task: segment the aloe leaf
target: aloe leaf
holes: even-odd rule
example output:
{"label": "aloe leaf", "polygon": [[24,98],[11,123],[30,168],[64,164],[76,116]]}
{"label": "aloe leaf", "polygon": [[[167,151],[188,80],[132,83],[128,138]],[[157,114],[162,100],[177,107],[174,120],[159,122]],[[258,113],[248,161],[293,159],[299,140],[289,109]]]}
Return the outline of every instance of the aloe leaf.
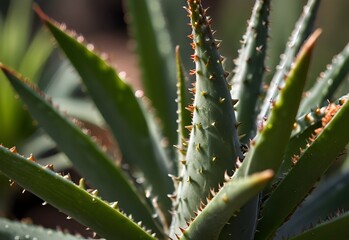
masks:
{"label": "aloe leaf", "polygon": [[[347,130],[347,121],[349,117],[349,101],[343,99],[345,102],[336,113],[338,107],[330,106],[323,120],[323,129],[316,138],[310,139],[309,147],[302,152],[297,162],[284,179],[279,184],[264,204],[261,213],[262,217],[258,225],[259,232],[257,233],[258,239],[265,239],[272,236],[279,227],[297,207],[304,198],[305,198],[316,182],[321,177],[338,155],[344,148],[349,141],[349,133]],[[316,167],[314,167],[314,160],[316,160]],[[335,113],[335,117],[331,118]]]}
{"label": "aloe leaf", "polygon": [[140,196],[135,188],[130,181],[117,165],[94,143],[90,137],[85,134],[74,124],[63,116],[56,110],[52,107],[50,103],[43,99],[42,94],[38,89],[34,90],[27,82],[15,73],[1,65],[1,68],[8,78],[10,82],[23,101],[26,105],[29,111],[39,124],[55,141],[59,147],[69,158],[82,176],[86,177],[90,181],[94,187],[98,189],[103,197],[110,201],[118,200],[122,209],[135,216],[137,220],[143,219],[146,225],[155,229],[153,219],[150,211],[147,207],[144,199]]}
{"label": "aloe leaf", "polygon": [[293,165],[295,160],[295,155],[300,152],[300,149],[305,149],[307,145],[309,140],[312,136],[317,128],[321,127],[321,120],[325,115],[326,107],[318,108],[313,111],[302,116],[297,118],[296,122],[294,124],[290,139],[286,149],[284,153],[282,164],[281,164],[279,169],[278,176],[279,177],[283,178],[283,175],[289,171]]}
{"label": "aloe leaf", "polygon": [[152,187],[152,194],[158,197],[163,210],[171,208],[171,202],[166,195],[174,190],[168,174],[173,172],[169,163],[166,159],[165,154],[161,154],[163,150],[152,136],[142,109],[130,86],[120,79],[115,70],[94,53],[89,50],[75,39],[67,34],[58,27],[38,8],[35,9],[37,13],[48,28],[77,71],[80,75],[90,94],[105,120],[111,128],[113,134],[117,140],[122,153],[123,159],[133,167],[141,169],[148,182]]}
{"label": "aloe leaf", "polygon": [[349,238],[348,223],[349,225],[349,212],[340,216],[327,221],[320,224],[298,236],[289,239],[292,240],[307,240],[311,239],[322,240],[332,239],[335,235],[335,239],[341,240],[345,240]]}
{"label": "aloe leaf", "polygon": [[308,129],[308,128],[321,122],[322,119],[325,115],[325,111],[327,107],[328,106],[324,106],[316,108],[313,110],[309,110],[311,111],[303,115],[299,117],[298,116],[294,124],[293,129],[291,134],[291,138],[295,138],[298,135],[302,133]]}
{"label": "aloe leaf", "polygon": [[182,167],[186,164],[185,157],[187,149],[187,142],[189,138],[190,132],[185,128],[191,124],[191,117],[190,113],[186,108],[190,103],[190,97],[188,92],[187,87],[189,81],[184,70],[184,66],[183,66],[181,57],[180,56],[179,48],[177,45],[176,51],[176,55],[177,77],[177,99],[176,99],[178,106],[178,111],[177,109],[178,117],[178,141],[177,145],[178,151],[178,172],[180,172]]}
{"label": "aloe leaf", "polygon": [[[271,114],[266,123],[260,126],[260,131],[255,138],[247,155],[241,167],[237,173],[237,176],[246,175],[266,169],[272,169],[276,173],[281,163],[282,156],[289,140],[301,98],[307,75],[313,48],[322,30],[316,30],[313,34],[307,41],[298,55],[293,68],[290,72],[280,93],[279,98],[274,104]],[[269,150],[273,148],[273,152]]]}
{"label": "aloe leaf", "polygon": [[[19,0],[15,0],[10,2],[9,8],[7,16],[3,21],[1,27],[0,44],[0,50],[1,62],[5,63],[13,67],[19,67],[20,60],[24,53],[28,43],[32,16],[31,7],[32,1],[29,0],[24,2]],[[23,123],[22,119],[23,111],[21,111],[19,103],[15,100],[13,91],[10,86],[6,81],[6,77],[0,72],[0,109],[1,113],[0,124],[0,142],[9,145],[14,144],[25,135],[23,132],[24,128],[19,128]]]}
{"label": "aloe leaf", "polygon": [[32,2],[31,0],[25,1],[18,0],[14,0],[10,2],[10,6],[6,20],[3,25],[3,29],[1,39],[1,60],[6,64],[14,68],[17,68],[24,53],[28,43],[29,37],[32,21],[32,13],[31,8]]}
{"label": "aloe leaf", "polygon": [[192,47],[196,50],[192,57],[196,64],[196,70],[191,72],[196,75],[195,89],[191,90],[195,93],[193,105],[187,107],[193,114],[191,130],[186,157],[186,164],[183,168],[178,178],[179,182],[175,207],[175,212],[172,223],[170,237],[179,232],[179,227],[186,227],[186,221],[191,218],[200,205],[200,201],[204,199],[208,196],[211,187],[217,189],[218,185],[224,181],[224,172],[227,170],[232,171],[235,166],[235,161],[238,157],[242,157],[240,150],[240,145],[235,125],[236,121],[231,98],[221,61],[221,57],[216,47],[216,42],[211,31],[210,23],[202,6],[201,1],[189,0],[187,10],[190,16],[193,31],[191,36],[193,40]]}
{"label": "aloe leaf", "polygon": [[64,59],[54,71],[51,77],[50,75],[50,80],[45,82],[39,82],[39,87],[45,91],[45,93],[53,98],[70,98],[75,97],[75,93],[77,89],[81,88],[81,84],[80,77],[67,59]]}
{"label": "aloe leaf", "polygon": [[[175,57],[173,53],[173,47],[169,33],[166,28],[166,22],[162,12],[161,5],[159,0],[129,0],[125,1],[130,19],[132,34],[136,41],[136,48],[139,56],[140,66],[142,73],[142,82],[144,87],[145,95],[151,100],[152,104],[155,109],[158,116],[162,121],[163,132],[168,139],[171,146],[175,144],[177,140],[176,129],[176,115],[175,94],[174,96],[176,80],[175,77],[176,73],[175,66]],[[151,61],[148,59],[151,55]]]}
{"label": "aloe leaf", "polygon": [[191,51],[190,43],[190,39],[187,38],[187,36],[190,32],[190,28],[180,27],[178,26],[185,26],[187,23],[187,18],[186,13],[183,9],[183,1],[159,1],[162,6],[163,14],[166,19],[167,27],[169,33],[171,37],[171,40],[174,46],[180,46],[181,48],[182,56],[186,56],[182,60],[184,65],[186,69],[193,65],[192,60],[188,57]]}
{"label": "aloe leaf", "polygon": [[25,155],[33,154],[36,158],[38,163],[42,165],[54,165],[55,171],[61,172],[73,167],[72,163],[64,153],[60,152],[56,144],[43,130],[39,129],[38,131],[34,133],[31,137],[27,138],[22,145],[17,148]]}
{"label": "aloe leaf", "polygon": [[102,200],[98,196],[93,193],[89,193],[85,190],[64,177],[34,162],[32,156],[28,159],[15,153],[14,149],[8,149],[0,146],[0,171],[24,188],[32,192],[69,216],[75,219],[84,225],[89,227],[102,236],[111,239],[116,236],[120,236],[121,239],[154,239],[148,233],[114,207]]}
{"label": "aloe leaf", "polygon": [[43,69],[45,63],[52,52],[53,49],[52,44],[47,33],[44,29],[40,29],[35,35],[31,43],[23,57],[20,65],[18,69],[19,72],[26,76],[34,82],[38,82],[38,78],[40,74]]}
{"label": "aloe leaf", "polygon": [[1,72],[0,73],[0,109],[1,113],[0,122],[0,142],[6,145],[10,146],[14,144],[18,141],[19,136],[21,136],[23,129],[19,129],[20,123],[21,121],[19,109],[20,105],[16,100],[13,92],[10,85],[6,80],[6,76]]}
{"label": "aloe leaf", "polygon": [[[279,169],[278,177],[284,178],[281,176],[288,172],[294,163],[295,159],[294,157],[300,152],[300,149],[305,149],[309,141],[309,138],[311,138],[317,128],[321,127],[321,119],[325,116],[326,110],[328,106],[323,107],[312,110],[308,113],[298,117],[294,125],[289,142],[284,154],[284,159]],[[339,104],[339,100],[335,100],[337,101],[333,104]]]}
{"label": "aloe leaf", "polygon": [[322,73],[316,83],[308,92],[302,102],[299,110],[299,114],[303,114],[313,108],[319,107],[328,100],[332,100],[332,97],[342,81],[344,80],[349,70],[349,44],[347,44],[345,48],[338,55],[333,58],[332,63],[328,66],[326,71]]}
{"label": "aloe leaf", "polygon": [[42,227],[23,223],[20,222],[10,221],[6,219],[0,218],[0,239],[19,239],[17,240],[24,239],[39,239],[62,240],[82,240],[83,238],[67,234],[60,231],[55,231],[51,229],[46,229]]}
{"label": "aloe leaf", "polygon": [[[31,7],[32,1],[30,0],[24,2],[16,0],[9,2],[9,8],[6,19],[1,19],[0,42],[0,52],[1,62],[5,63],[14,68],[19,69],[25,64],[29,65],[26,57],[30,51],[32,55],[30,61],[30,66],[32,66],[32,73],[36,72],[35,76],[37,79],[45,61],[52,50],[48,39],[35,53],[31,52],[29,47],[29,51],[27,51],[31,32],[32,14]],[[1,72],[0,77],[0,111],[2,114],[0,121],[0,142],[9,146],[10,146],[22,140],[27,136],[32,133],[33,129],[29,116],[21,107],[18,101],[14,98],[14,94],[10,86],[6,81],[6,78]],[[33,40],[31,44],[38,41]],[[43,61],[36,61],[40,59]]]}
{"label": "aloe leaf", "polygon": [[[238,129],[240,137],[242,135],[240,141],[244,144],[249,144],[249,141],[255,136],[256,128],[256,121],[258,109],[259,99],[264,71],[265,71],[265,61],[267,45],[269,21],[268,18],[270,9],[270,0],[260,0],[255,2],[252,15],[248,26],[247,31],[243,37],[243,43],[242,47],[239,51],[239,58],[235,61],[236,65],[235,74],[231,81],[233,86],[232,91],[232,98],[239,100],[236,107],[238,112],[237,117],[237,121],[241,124]],[[238,93],[235,97],[234,91]]]}
{"label": "aloe leaf", "polygon": [[84,121],[95,124],[98,126],[102,126],[106,123],[105,122],[100,113],[93,103],[92,102],[85,99],[63,98],[53,98],[53,101],[59,106],[61,110],[68,113],[69,115],[74,117],[82,121]]}
{"label": "aloe leaf", "polygon": [[[233,177],[236,178],[244,177],[254,173],[262,171],[266,169],[270,169],[277,172],[282,162],[282,157],[285,149],[286,149],[293,126],[304,86],[314,45],[321,31],[318,30],[308,39],[297,57],[294,67],[289,74],[284,86],[281,91],[279,97],[274,106],[270,116],[264,126],[262,126],[257,135],[252,141],[250,149],[245,158],[242,164]],[[251,238],[255,230],[257,217],[258,196],[247,204],[241,211],[239,215],[231,220],[230,224],[225,227],[222,232],[224,235],[231,234],[238,229],[242,229],[239,227],[242,223],[244,228],[234,235],[234,239]]]}
{"label": "aloe leaf", "polygon": [[340,209],[348,210],[349,208],[348,201],[349,203],[349,176],[348,172],[344,172],[330,178],[325,181],[322,181],[318,187],[312,192],[295,212],[292,216],[291,219],[281,226],[277,233],[278,236],[293,236],[303,231],[308,228],[315,226],[320,220],[332,215]]}
{"label": "aloe leaf", "polygon": [[231,179],[227,181],[217,194],[215,192],[213,198],[208,203],[208,204],[198,211],[197,216],[189,224],[188,228],[183,231],[181,239],[217,239],[223,226],[227,223],[231,216],[238,212],[245,203],[261,191],[273,176],[273,172],[267,169],[266,171],[254,174],[250,176],[236,180]]}
{"label": "aloe leaf", "polygon": [[311,33],[318,9],[320,4],[320,0],[308,0],[308,4],[304,7],[303,12],[296,24],[292,34],[287,44],[284,54],[281,55],[281,61],[278,66],[276,71],[272,79],[260,112],[258,119],[261,121],[269,115],[272,106],[272,102],[276,99],[279,92],[278,90],[281,86],[285,77],[289,72],[296,56],[303,43],[309,35]]}

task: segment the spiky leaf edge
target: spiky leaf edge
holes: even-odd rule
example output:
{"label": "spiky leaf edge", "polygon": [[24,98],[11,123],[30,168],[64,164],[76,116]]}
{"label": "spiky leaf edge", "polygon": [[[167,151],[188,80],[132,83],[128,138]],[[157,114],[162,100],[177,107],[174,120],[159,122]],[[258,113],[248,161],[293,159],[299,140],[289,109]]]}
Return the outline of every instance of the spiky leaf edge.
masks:
{"label": "spiky leaf edge", "polygon": [[237,112],[237,120],[240,124],[238,130],[240,136],[242,136],[240,140],[241,143],[249,145],[250,141],[255,135],[257,126],[256,125],[257,112],[260,107],[260,94],[262,87],[262,82],[265,70],[265,60],[266,56],[269,22],[270,0],[260,0],[255,3],[248,27],[242,41],[242,47],[239,51],[239,58],[234,61],[236,65],[234,72],[234,76],[231,81],[233,87],[231,92],[233,100],[235,98],[239,100],[236,106]]}
{"label": "spiky leaf edge", "polygon": [[70,235],[61,231],[57,231],[50,229],[44,228],[40,226],[30,224],[22,222],[13,221],[7,220],[9,219],[0,218],[0,239],[39,239],[62,240],[82,240],[82,238],[77,236]]}
{"label": "spiky leaf edge", "polygon": [[219,191],[218,193],[212,191],[213,198],[208,203],[206,206],[200,206],[200,209],[196,212],[197,216],[188,223],[188,228],[183,231],[181,239],[218,239],[221,230],[230,218],[239,211],[241,207],[253,197],[261,191],[274,175],[271,170],[267,170],[260,173],[256,173],[246,178],[236,179],[230,179],[227,175],[227,181]]}
{"label": "spiky leaf edge", "polygon": [[142,195],[140,195],[136,188],[125,174],[97,145],[90,137],[83,133],[81,129],[63,116],[55,109],[51,105],[44,97],[43,93],[32,84],[13,71],[0,64],[0,67],[25,104],[32,115],[45,130],[54,140],[63,152],[67,155],[81,175],[87,178],[94,187],[98,189],[103,197],[110,201],[119,201],[121,208],[125,211],[133,214],[138,221],[143,220],[146,225],[158,233],[161,233],[160,229],[154,221],[150,209]]}
{"label": "spiky leaf edge", "polygon": [[[347,124],[349,117],[349,101],[343,97],[342,105],[338,111],[338,107],[331,105],[329,110],[323,120],[323,127],[319,135],[309,140],[309,146],[301,154],[297,162],[284,179],[283,179],[263,205],[260,213],[262,217],[258,224],[259,231],[257,232],[256,239],[265,239],[274,235],[277,229],[294,211],[309,193],[314,185],[320,178],[344,148],[349,141],[349,133],[347,130]],[[316,160],[316,169],[314,166],[314,160]]]}
{"label": "spiky leaf edge", "polygon": [[[266,169],[270,169],[277,172],[282,162],[283,153],[287,146],[302,95],[313,49],[316,42],[322,30],[317,30],[308,39],[302,48],[296,59],[294,66],[286,79],[285,85],[280,92],[279,99],[275,102],[270,116],[265,124],[260,127],[259,132],[256,137],[252,140],[251,147],[239,169],[235,173],[233,178],[245,177],[256,172],[262,171]],[[230,224],[226,226],[223,230],[224,235],[234,234],[241,224],[242,221],[244,226],[248,230],[241,231],[244,238],[252,238],[255,230],[257,218],[258,204],[259,202],[257,197],[244,207],[236,217],[231,219]],[[235,235],[236,239],[241,239],[241,235]]]}
{"label": "spiky leaf edge", "polygon": [[93,193],[89,193],[83,188],[78,186],[71,181],[68,175],[64,177],[50,170],[49,167],[44,167],[34,162],[34,159],[31,155],[28,159],[17,154],[15,148],[10,149],[0,146],[0,171],[8,177],[26,189],[43,199],[69,216],[75,219],[84,225],[89,227],[102,236],[108,238],[112,238],[116,236],[122,236],[126,239],[130,238],[139,239],[154,239],[153,237],[123,214],[109,204]]}
{"label": "spiky leaf edge", "polygon": [[[164,137],[167,137],[170,149],[177,141],[175,118],[176,120],[175,90],[176,81],[175,76],[176,72],[175,67],[175,57],[172,50],[174,47],[169,33],[166,27],[167,23],[159,0],[127,0],[125,2],[131,33],[135,40],[140,63],[140,67],[142,71],[142,82],[144,86],[145,95],[150,99],[158,117],[161,119],[160,124],[162,127]],[[149,56],[153,57],[149,62]]]}
{"label": "spiky leaf edge", "polygon": [[263,121],[263,119],[268,117],[272,108],[272,104],[275,100],[279,94],[279,89],[283,82],[284,77],[288,74],[291,68],[292,64],[302,45],[307,38],[311,32],[314,24],[318,8],[320,4],[320,0],[308,0],[307,5],[304,6],[302,14],[296,23],[295,27],[289,40],[286,45],[285,53],[281,55],[281,60],[273,77],[271,81],[270,86],[267,92],[260,112],[258,117],[259,121]]}
{"label": "spiky leaf edge", "polygon": [[81,77],[94,102],[108,124],[119,145],[122,154],[123,160],[135,169],[140,169],[152,191],[152,195],[159,199],[159,207],[169,220],[170,216],[167,211],[171,207],[171,203],[166,195],[174,190],[168,174],[173,172],[170,162],[156,138],[152,134],[149,124],[146,122],[151,120],[145,117],[144,108],[135,96],[130,86],[121,79],[112,67],[103,60],[86,46],[73,37],[68,34],[63,30],[59,28],[58,24],[45,15],[39,7],[35,5],[34,9],[43,22],[47,27]]}

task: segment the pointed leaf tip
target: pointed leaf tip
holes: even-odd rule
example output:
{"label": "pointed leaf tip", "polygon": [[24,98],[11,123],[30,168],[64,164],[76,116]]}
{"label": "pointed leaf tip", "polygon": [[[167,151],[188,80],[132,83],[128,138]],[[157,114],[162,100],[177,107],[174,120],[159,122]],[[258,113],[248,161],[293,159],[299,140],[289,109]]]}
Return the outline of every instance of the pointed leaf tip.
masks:
{"label": "pointed leaf tip", "polygon": [[178,45],[176,45],[175,50],[177,56],[179,54],[180,46]]}
{"label": "pointed leaf tip", "polygon": [[308,53],[306,52],[311,52],[315,45],[315,44],[317,41],[322,32],[322,29],[318,28],[311,34],[302,47],[295,61],[296,63],[300,57],[301,58],[304,55]]}
{"label": "pointed leaf tip", "polygon": [[[17,81],[18,80],[24,83],[24,84],[28,86],[32,89],[38,94],[42,97],[46,99],[44,94],[34,83],[30,81],[25,77],[13,69],[12,69],[9,67],[0,62],[0,68],[6,76],[8,78],[9,82],[13,83]],[[17,80],[15,80],[16,78]]]}
{"label": "pointed leaf tip", "polygon": [[271,169],[266,169],[268,170],[264,170],[263,172],[256,173],[252,175],[254,175],[258,176],[260,180],[267,180],[273,178],[274,174],[274,171]]}
{"label": "pointed leaf tip", "polygon": [[38,4],[34,3],[33,5],[33,9],[37,15],[40,19],[41,21],[45,22],[49,20],[50,19],[43,11],[39,6]]}

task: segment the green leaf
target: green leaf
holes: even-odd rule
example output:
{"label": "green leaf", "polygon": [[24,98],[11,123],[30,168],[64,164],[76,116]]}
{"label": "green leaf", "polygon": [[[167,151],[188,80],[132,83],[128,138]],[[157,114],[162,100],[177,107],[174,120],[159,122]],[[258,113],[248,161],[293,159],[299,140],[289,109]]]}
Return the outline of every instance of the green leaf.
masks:
{"label": "green leaf", "polygon": [[265,124],[261,122],[261,129],[255,138],[247,155],[241,167],[237,172],[237,176],[244,176],[267,169],[271,169],[276,172],[277,172],[281,162],[284,151],[288,143],[296,116],[305,83],[313,49],[316,41],[320,35],[321,31],[317,29],[304,45],[297,58],[294,67],[289,74],[285,82],[285,86],[281,90],[279,98],[275,103],[270,116]]}
{"label": "green leaf", "polygon": [[8,146],[12,146],[21,138],[23,129],[18,127],[22,124],[21,123],[22,115],[20,111],[20,106],[19,102],[15,98],[14,93],[11,88],[10,84],[7,82],[6,77],[1,71],[0,73],[0,110],[1,114],[0,121],[0,142]]}
{"label": "green leaf", "polygon": [[[285,84],[280,93],[279,98],[274,105],[273,109],[269,118],[256,137],[252,141],[250,149],[245,158],[241,166],[236,172],[233,178],[238,178],[247,176],[254,173],[262,171],[266,169],[270,169],[277,172],[282,162],[282,156],[287,146],[302,94],[310,62],[312,51],[315,43],[321,31],[319,30],[312,35],[304,45],[298,56],[294,66],[287,78]],[[242,221],[244,226],[243,234],[247,234],[249,239],[254,232],[256,224],[257,217],[258,196],[247,204],[236,218],[231,220],[230,224],[226,228],[239,229]],[[238,235],[237,239],[242,238]]]}
{"label": "green leaf", "polygon": [[35,133],[26,139],[18,148],[23,154],[28,155],[33,154],[36,158],[38,163],[42,165],[54,165],[55,171],[61,172],[73,167],[73,165],[66,155],[64,153],[60,152],[56,144],[42,129],[38,129]]}
{"label": "green leaf", "polygon": [[308,143],[309,138],[314,134],[314,130],[321,127],[321,120],[325,115],[326,107],[318,108],[315,110],[298,118],[294,124],[292,132],[290,138],[283,156],[283,160],[278,172],[277,177],[281,178],[291,169],[294,160],[295,154],[299,153],[300,149],[305,149]]}
{"label": "green leaf", "polygon": [[290,238],[290,240],[325,240],[332,239],[335,237],[336,240],[347,240],[349,237],[348,224],[349,226],[349,212],[340,216],[320,224],[309,230],[300,235],[293,238]]}
{"label": "green leaf", "polygon": [[349,194],[349,176],[348,172],[342,172],[344,173],[339,173],[331,177],[330,179],[326,178],[319,185],[306,199],[299,207],[292,216],[291,219],[281,226],[277,233],[278,236],[291,236],[298,234],[306,229],[314,226],[318,223],[320,219],[325,219],[329,216],[333,215],[339,211],[337,210],[348,210]]}
{"label": "green leaf", "polygon": [[42,27],[35,35],[26,52],[21,60],[20,67],[19,65],[18,71],[22,73],[22,74],[26,76],[34,82],[38,82],[38,79],[50,54],[52,53],[53,47],[48,34]]}
{"label": "green leaf", "polygon": [[[136,47],[138,54],[140,63],[140,67],[142,71],[142,81],[144,88],[145,94],[150,100],[156,111],[156,115],[161,119],[161,124],[163,128],[163,133],[168,139],[171,146],[177,143],[176,126],[176,120],[175,90],[176,78],[175,57],[173,53],[174,46],[172,45],[170,36],[166,26],[166,22],[161,7],[160,0],[127,0],[125,2],[127,7],[132,33],[136,41]],[[148,59],[151,55],[151,61]]]}
{"label": "green leaf", "polygon": [[105,122],[100,113],[93,103],[94,102],[87,100],[89,99],[78,99],[62,97],[63,98],[53,98],[53,100],[60,108],[63,112],[67,112],[69,115],[74,117],[82,121],[85,121],[94,124],[98,126],[104,126]]}
{"label": "green leaf", "polygon": [[32,0],[23,1],[19,0],[10,0],[10,5],[6,19],[6,21],[4,21],[2,33],[0,43],[1,41],[0,51],[1,49],[1,61],[6,64],[14,68],[20,67],[19,66],[20,61],[24,54],[28,44],[32,21],[32,9],[31,11]]}
{"label": "green leaf", "polygon": [[289,72],[297,54],[303,43],[307,38],[311,32],[314,24],[318,8],[320,4],[320,0],[308,0],[307,5],[304,7],[303,12],[297,22],[290,38],[286,46],[285,52],[281,56],[281,61],[278,66],[276,71],[271,81],[270,86],[266,94],[258,119],[262,120],[264,118],[268,117],[272,106],[272,102],[276,99],[279,93],[278,87],[279,89],[282,84],[285,77]]}
{"label": "green leaf", "polygon": [[0,218],[0,239],[5,240],[16,239],[20,240],[23,239],[39,239],[62,240],[82,240],[83,238],[67,234],[60,231],[55,231],[51,229],[46,229],[40,226],[38,226],[12,221],[2,218]]}
{"label": "green leaf", "polygon": [[167,159],[160,145],[152,135],[148,125],[141,106],[129,85],[122,81],[113,68],[77,40],[63,31],[53,22],[37,7],[36,12],[48,28],[81,77],[97,107],[108,124],[119,145],[124,160],[136,169],[141,169],[148,183],[152,188],[152,194],[158,197],[161,208],[169,215],[167,211],[171,207],[171,203],[167,196],[167,194],[173,191],[173,185],[167,173],[173,173],[171,164]]}
{"label": "green leaf", "polygon": [[2,65],[0,65],[1,68],[8,78],[10,82],[26,105],[29,111],[39,124],[54,140],[62,151],[67,155],[77,169],[79,173],[90,181],[94,187],[98,189],[103,197],[110,201],[119,201],[121,208],[125,211],[132,214],[139,222],[142,218],[147,226],[156,229],[150,210],[147,207],[145,201],[135,188],[127,177],[121,170],[96,144],[90,137],[85,134],[74,124],[52,107],[50,103],[45,100],[42,93],[37,89],[32,89],[24,79]]}
{"label": "green leaf", "polygon": [[162,11],[167,23],[167,29],[171,38],[173,46],[180,46],[182,54],[182,56],[187,56],[182,59],[183,64],[186,69],[191,69],[194,65],[192,61],[189,57],[189,55],[192,50],[190,44],[190,39],[186,37],[190,33],[190,29],[185,27],[187,23],[187,15],[185,11],[183,11],[183,7],[184,1],[165,1],[161,0],[160,3],[162,7]]}
{"label": "green leaf", "polygon": [[[255,136],[256,130],[256,123],[257,113],[260,103],[260,94],[262,87],[262,82],[265,70],[265,60],[267,48],[267,44],[269,23],[270,0],[261,0],[255,2],[252,15],[248,23],[249,23],[247,31],[243,37],[243,43],[241,48],[239,51],[239,57],[235,63],[237,65],[234,72],[234,76],[231,81],[233,86],[231,91],[233,99],[238,99],[237,107],[237,121],[241,124],[238,129],[241,143],[249,145],[250,140]],[[235,97],[234,92],[238,92]]]}
{"label": "green leaf", "polygon": [[177,99],[176,99],[178,106],[177,112],[178,114],[178,141],[177,145],[178,151],[178,174],[181,170],[181,169],[185,163],[185,158],[187,147],[187,142],[190,135],[190,131],[185,128],[191,124],[191,117],[190,112],[185,108],[190,105],[190,96],[187,87],[189,81],[184,70],[184,69],[181,57],[180,58],[179,46],[177,46],[176,51],[177,78]]}
{"label": "green leaf", "polygon": [[217,239],[221,230],[230,218],[230,217],[239,212],[240,208],[249,200],[261,191],[274,175],[272,171],[267,170],[263,172],[254,174],[246,178],[236,179],[231,179],[227,181],[217,194],[213,194],[214,196],[204,208],[200,210],[199,209],[197,217],[189,223],[189,227],[182,233],[184,235],[179,239]]}
{"label": "green leaf", "polygon": [[104,237],[111,239],[118,235],[122,239],[154,239],[150,235],[115,208],[92,193],[89,193],[81,187],[76,185],[68,179],[38,164],[15,153],[14,149],[10,150],[0,146],[0,171],[24,188],[32,192],[64,213],[80,222],[82,224],[91,228],[98,234]]}
{"label": "green leaf", "polygon": [[191,37],[193,41],[192,45],[195,51],[192,57],[196,65],[196,70],[191,73],[196,75],[193,104],[186,108],[192,112],[192,127],[185,160],[187,164],[183,167],[179,176],[180,182],[178,188],[176,201],[174,206],[175,212],[171,225],[172,231],[169,236],[174,238],[174,234],[179,233],[179,227],[185,227],[187,220],[194,216],[194,212],[200,207],[200,201],[205,199],[209,194],[211,188],[217,189],[219,184],[224,184],[224,171],[234,171],[236,158],[242,157],[236,126],[236,120],[231,97],[222,64],[222,59],[216,46],[216,41],[211,31],[210,23],[207,17],[206,12],[200,1],[192,0],[188,2],[188,7],[187,11],[190,17],[192,29],[192,33]]}
{"label": "green leaf", "polygon": [[319,78],[315,84],[308,92],[308,93],[302,101],[299,111],[299,114],[303,114],[311,109],[318,107],[328,100],[332,100],[332,97],[342,81],[345,80],[345,76],[346,76],[349,70],[349,44],[347,44],[345,48],[338,55],[334,57],[331,64],[327,67],[326,71],[321,74]]}
{"label": "green leaf", "polygon": [[[273,236],[278,227],[281,225],[307,195],[314,185],[344,148],[349,141],[349,131],[347,131],[349,115],[349,101],[345,100],[346,101],[336,114],[333,109],[328,110],[327,115],[323,121],[328,121],[335,113],[335,115],[329,123],[323,123],[324,128],[318,136],[314,139],[310,140],[310,146],[301,153],[297,162],[288,174],[279,184],[264,204],[261,213],[262,218],[259,222],[257,235],[259,239],[264,239]],[[314,161],[316,159],[316,168]]]}
{"label": "green leaf", "polygon": [[[32,0],[25,1],[17,0],[9,1],[9,7],[5,20],[1,16],[0,25],[0,61],[14,68],[22,70],[36,78],[31,80],[37,80],[45,62],[53,49],[48,38],[44,39],[43,32],[37,33],[31,43],[30,38],[33,15],[31,10]],[[9,85],[6,81],[6,78],[1,72],[0,77],[0,110],[1,114],[0,123],[0,142],[9,146],[19,142],[32,133],[34,128],[28,114],[21,107],[18,100],[14,98],[14,93]],[[41,45],[34,51],[33,46]],[[44,41],[39,44],[39,38]],[[32,69],[28,70],[29,66]]]}

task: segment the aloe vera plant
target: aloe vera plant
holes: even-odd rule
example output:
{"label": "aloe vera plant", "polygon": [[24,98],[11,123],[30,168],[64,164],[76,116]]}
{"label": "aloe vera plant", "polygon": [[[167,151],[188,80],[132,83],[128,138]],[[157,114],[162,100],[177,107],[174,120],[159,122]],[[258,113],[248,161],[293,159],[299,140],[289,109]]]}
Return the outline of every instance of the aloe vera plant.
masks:
{"label": "aloe vera plant", "polygon": [[[94,231],[99,236],[109,239],[308,239],[313,235],[318,239],[327,239],[330,235],[343,240],[349,237],[347,213],[327,220],[340,208],[346,210],[348,197],[343,189],[333,189],[331,195],[318,196],[337,184],[349,186],[345,173],[332,177],[326,170],[339,173],[345,169],[331,165],[340,157],[349,141],[348,121],[349,117],[349,103],[347,94],[337,99],[332,98],[349,69],[348,45],[334,60],[306,95],[304,88],[315,44],[321,33],[320,29],[312,30],[320,0],[309,0],[297,23],[269,88],[263,88],[269,24],[270,0],[256,0],[234,71],[229,78],[222,65],[223,58],[219,52],[220,41],[215,39],[210,19],[200,0],[187,0],[186,8],[192,31],[189,37],[192,41],[194,69],[188,72],[196,78],[191,84],[181,60],[179,47],[168,52],[171,40],[159,0],[144,1],[128,0],[127,4],[133,33],[136,41],[143,73],[144,91],[135,92],[108,63],[98,56],[83,39],[48,17],[36,6],[35,11],[81,77],[84,85],[118,144],[126,170],[107,153],[81,124],[79,120],[62,113],[42,91],[18,73],[3,64],[0,67],[36,121],[57,144],[60,150],[65,153],[83,178],[77,183],[73,183],[69,176],[54,172],[51,165],[43,166],[37,163],[32,155],[27,158],[17,153],[16,148],[0,147],[0,171],[15,182]],[[49,233],[41,228],[3,220],[5,227],[0,228],[0,235],[9,238],[25,236],[36,238],[49,238]],[[74,239],[78,237],[51,233],[53,238]],[[177,76],[177,107],[174,102],[175,82]],[[188,96],[187,88],[189,84],[193,99]],[[177,124],[173,117],[177,110]],[[150,53],[155,61],[149,61]],[[311,193],[315,185],[317,190]]]}

